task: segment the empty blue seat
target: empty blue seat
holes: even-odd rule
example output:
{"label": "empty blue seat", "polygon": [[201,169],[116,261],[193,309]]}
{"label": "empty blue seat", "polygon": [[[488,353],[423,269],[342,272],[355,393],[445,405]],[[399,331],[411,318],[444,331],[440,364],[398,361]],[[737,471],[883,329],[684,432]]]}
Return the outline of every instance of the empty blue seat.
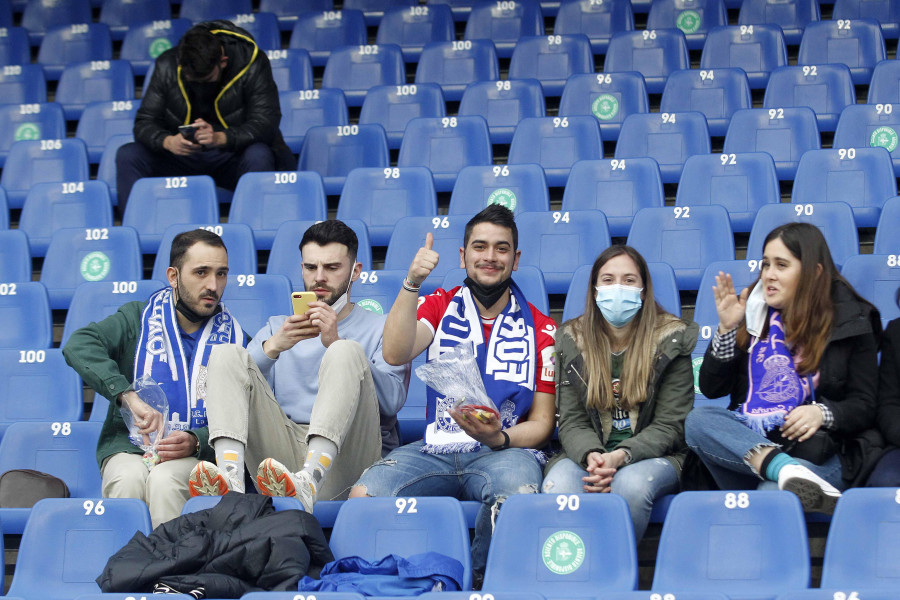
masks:
{"label": "empty blue seat", "polygon": [[50,304],[47,289],[42,283],[29,281],[19,282],[0,283],[0,348],[20,349],[25,348],[51,348],[53,339]]}
{"label": "empty blue seat", "polygon": [[715,284],[715,277],[720,271],[727,274],[731,274],[736,292],[740,292],[759,278],[761,267],[761,257],[748,260],[734,260],[714,261],[708,264],[703,273],[698,290],[693,320],[699,325],[700,331],[695,353],[703,353],[712,339],[718,326],[719,320],[712,289]]}
{"label": "empty blue seat", "polygon": [[181,38],[192,25],[191,21],[185,18],[167,19],[132,25],[128,27],[121,48],[119,58],[131,62],[135,75],[145,75],[158,56],[164,51],[176,46]]}
{"label": "empty blue seat", "polygon": [[37,257],[45,256],[53,233],[59,229],[70,227],[97,228],[109,227],[113,225],[112,207],[108,187],[103,181],[85,181],[54,183],[41,183],[33,186],[26,197],[19,221],[19,228],[28,235],[31,255]]}
{"label": "empty blue seat", "polygon": [[506,3],[498,3],[493,0],[479,0],[474,2],[466,24],[464,39],[469,40],[483,39],[492,41],[496,47],[497,55],[504,58],[510,57],[518,39],[524,36],[539,36],[544,34],[543,19],[539,2],[535,0],[518,0]]}
{"label": "empty blue seat", "polygon": [[346,9],[339,11],[330,10],[300,14],[294,24],[289,43],[289,48],[302,48],[309,52],[313,66],[321,66],[325,65],[332,51],[343,46],[358,46],[367,44],[366,26],[363,11]]}
{"label": "empty blue seat", "polygon": [[385,12],[391,8],[400,7],[408,8],[419,4],[418,0],[344,0],[343,5],[345,9],[353,9],[363,11],[367,25],[372,26],[378,26]]}
{"label": "empty blue seat", "polygon": [[528,117],[544,117],[546,112],[543,88],[537,79],[518,79],[516,80],[473,82],[467,86],[460,103],[458,112],[459,116],[479,115],[485,118],[488,124],[491,141],[497,144],[507,144],[511,142],[516,127],[521,120]]}
{"label": "empty blue seat", "polygon": [[324,88],[322,89],[305,89],[297,91],[282,91],[279,95],[282,115],[280,123],[280,130],[289,148],[296,154],[301,151],[306,134],[311,127],[324,126],[344,126],[349,124],[347,104],[343,93],[340,89]]}
{"label": "empty blue seat", "polygon": [[282,31],[290,31],[298,19],[299,15],[310,12],[320,12],[333,10],[334,6],[333,0],[260,0],[259,5],[259,10],[275,14],[279,22],[279,26]]}
{"label": "empty blue seat", "polygon": [[875,305],[879,310],[883,326],[887,325],[889,321],[900,317],[900,309],[898,305],[897,295],[900,288],[900,263],[895,255],[886,254],[860,255],[847,257],[841,272],[858,293]]}
{"label": "empty blue seat", "polygon": [[783,31],[786,42],[791,45],[799,44],[805,27],[815,21],[819,21],[820,17],[819,0],[744,0],[741,5],[737,24],[746,26],[753,25],[770,24],[779,26]]}
{"label": "empty blue seat", "polygon": [[[529,265],[520,265],[512,274],[512,278],[519,287],[528,301],[544,314],[550,314],[550,308],[546,286],[542,272],[536,267]],[[465,268],[456,268],[447,272],[440,287],[448,291],[463,284],[468,275]]]}
{"label": "empty blue seat", "polygon": [[894,594],[893,590],[879,590],[867,588],[863,588],[860,586],[855,586],[842,589],[830,588],[821,588],[791,591],[782,593],[777,596],[774,600],[833,600],[836,598],[852,598],[854,593],[861,598],[868,600],[893,600]]}
{"label": "empty blue seat", "polygon": [[855,104],[846,107],[842,112],[833,138],[832,147],[839,148],[863,148],[873,146],[880,146],[885,148],[891,153],[895,174],[900,175],[900,151],[898,141],[898,132],[900,132],[900,104]]}
{"label": "empty blue seat", "polygon": [[287,172],[246,173],[240,179],[234,193],[229,213],[229,223],[240,223],[248,225],[253,231],[257,248],[263,250],[271,249],[277,229],[284,221],[299,220],[323,220],[327,218],[327,208],[325,190],[322,178],[318,173],[309,171]]}
{"label": "empty blue seat", "polygon": [[818,64],[798,66],[782,66],[772,71],[767,85],[763,104],[764,108],[807,106],[815,112],[820,131],[834,131],[841,112],[845,107],[856,102],[856,95],[849,67],[842,64]]}
{"label": "empty blue seat", "polygon": [[132,135],[135,117],[139,102],[135,100],[117,100],[115,101],[101,101],[88,103],[81,114],[76,131],[76,136],[84,141],[87,146],[89,159],[92,164],[98,164],[109,139],[116,135]]}
{"label": "empty blue seat", "polygon": [[431,293],[441,284],[446,273],[459,265],[457,259],[464,236],[465,225],[470,216],[447,216],[425,217],[410,216],[401,218],[397,222],[386,251],[384,269],[407,270],[419,249],[424,246],[427,232],[434,235],[434,251],[444,258],[435,268],[422,285],[421,295]]}
{"label": "empty blue seat", "polygon": [[[229,276],[257,274],[258,262],[253,232],[249,226],[243,223],[219,223],[185,224],[177,223],[167,227],[162,236],[156,255],[152,272],[151,279],[162,281],[167,281],[166,270],[170,265],[170,254],[172,242],[176,235],[194,229],[204,229],[220,236],[226,247],[228,256]],[[255,330],[248,328],[251,334]]]}
{"label": "empty blue seat", "polygon": [[353,284],[351,292],[353,302],[357,305],[376,314],[387,315],[408,273],[408,269],[363,271],[359,279]]}
{"label": "empty blue seat", "polygon": [[631,2],[624,0],[615,0],[600,2],[593,2],[589,0],[562,0],[554,22],[554,34],[585,34],[590,40],[593,53],[599,55],[605,54],[611,38],[615,33],[634,30],[635,26]]}
{"label": "empty blue seat", "polygon": [[705,116],[698,112],[682,112],[675,113],[633,114],[628,116],[623,123],[615,151],[615,158],[621,159],[625,158],[648,157],[653,158],[658,163],[663,183],[678,183],[685,161],[692,155],[710,153],[710,138]]}
{"label": "empty blue seat", "polygon": [[0,180],[0,184],[7,190],[9,208],[21,208],[28,192],[33,185],[43,182],[84,181],[89,179],[88,156],[86,146],[82,140],[75,138],[45,139],[14,142],[10,149]]}
{"label": "empty blue seat", "polygon": [[604,140],[617,140],[619,135],[622,123],[627,116],[634,113],[649,113],[648,95],[642,74],[635,72],[616,73],[584,74],[571,76],[566,82],[559,105],[558,116],[592,115],[596,117]]}
{"label": "empty blue seat", "polygon": [[154,21],[163,21],[171,18],[171,9],[167,1],[161,2],[157,0],[103,0],[100,9],[99,22],[104,23],[109,26],[113,40],[119,41],[123,40],[131,26],[139,26]]}
{"label": "empty blue seat", "polygon": [[605,216],[598,211],[548,211],[544,212],[522,212],[516,218],[520,238],[524,243],[519,266],[529,265],[537,267],[543,272],[548,294],[566,294],[574,272],[580,265],[591,262],[610,245],[610,238]]}
{"label": "empty blue seat", "polygon": [[53,81],[59,79],[66,65],[77,62],[102,61],[112,60],[112,42],[108,26],[102,23],[82,22],[77,24],[61,26],[48,30],[40,46],[37,61],[43,66],[48,80]]}
{"label": "empty blue seat", "polygon": [[21,26],[27,30],[32,45],[39,44],[47,31],[55,27],[78,23],[89,23],[93,20],[90,0],[75,0],[63,2],[59,2],[52,0],[27,0],[24,4],[21,20]]}
{"label": "empty blue seat", "polygon": [[[657,302],[666,310],[677,316],[681,316],[681,303],[674,270],[669,264],[660,262],[648,262],[648,269],[654,290],[654,296]],[[594,283],[589,282],[593,264],[593,260],[591,263],[582,265],[573,273],[571,283],[567,291],[563,311],[562,322],[581,316],[584,312],[586,306],[588,289],[594,290]],[[591,304],[594,304],[595,292],[591,292]]]}
{"label": "empty blue seat", "polygon": [[746,72],[752,89],[765,89],[771,70],[788,64],[787,50],[783,33],[780,28],[774,25],[745,25],[743,26],[726,26],[713,28],[707,35],[700,61],[700,69],[741,68]]}
{"label": "empty blue seat", "polygon": [[603,157],[603,144],[596,118],[588,116],[573,116],[571,117],[544,117],[523,119],[517,127],[509,151],[509,164],[523,164],[530,163],[539,164],[544,170],[548,185],[552,187],[564,187],[572,165],[581,160],[599,159]]}
{"label": "empty blue seat", "polygon": [[615,237],[627,237],[635,213],[643,207],[664,207],[665,195],[658,165],[653,158],[630,158],[580,161],[574,164],[568,178],[562,201],[562,211],[599,210],[606,215],[611,235]]}
{"label": "empty blue seat", "polygon": [[750,231],[757,212],[761,206],[781,202],[780,189],[774,161],[769,154],[762,152],[747,153],[694,155],[687,160],[678,187],[675,205],[685,207],[718,204],[727,209],[733,231],[743,233]]}
{"label": "empty blue seat", "polygon": [[[298,48],[289,48],[287,49],[276,49],[268,50],[266,54],[269,60],[274,80],[280,92],[299,90],[308,90],[313,89],[314,83],[311,58],[306,50]],[[285,107],[282,102],[282,109]]]}
{"label": "empty blue seat", "polygon": [[779,180],[793,180],[801,155],[808,150],[819,149],[821,142],[815,114],[809,107],[772,107],[774,108],[744,109],[735,112],[725,137],[724,153],[767,152],[774,158]]}
{"label": "empty blue seat", "polygon": [[50,103],[44,103],[14,104],[0,105],[0,168],[4,165],[12,145],[17,141],[30,140],[54,140],[66,138],[66,121],[62,105],[54,102]]}
{"label": "empty blue seat", "polygon": [[490,204],[500,204],[508,208],[516,214],[526,211],[548,211],[550,207],[548,189],[544,171],[538,164],[511,164],[510,165],[480,166],[465,167],[460,171],[450,199],[448,214],[473,216]]}
{"label": "empty blue seat", "polygon": [[432,42],[424,47],[416,68],[415,83],[436,83],[441,85],[446,101],[457,101],[461,99],[467,85],[472,82],[499,80],[498,57],[493,43],[489,40],[466,40],[462,41]]}
{"label": "empty blue seat", "polygon": [[897,195],[897,183],[889,153],[884,148],[842,149],[837,148],[808,151],[801,157],[792,191],[791,201],[795,204],[806,204],[818,202],[844,201],[852,206],[857,227],[876,227],[884,202]]}
{"label": "empty blue seat", "polygon": [[737,110],[745,108],[752,108],[752,103],[749,82],[743,70],[735,68],[704,70],[691,69],[672,72],[667,80],[660,104],[660,111],[669,113],[689,111],[701,112],[706,118],[710,136],[724,136],[733,113]]}
{"label": "empty blue seat", "polygon": [[725,3],[721,0],[655,0],[651,5],[647,20],[647,30],[657,29],[676,28],[681,30],[685,35],[689,49],[696,50],[702,49],[707,33],[714,27],[728,25],[728,18]]}
{"label": "empty blue seat", "polygon": [[568,78],[576,74],[594,74],[594,62],[589,39],[582,34],[566,34],[568,35],[526,36],[519,39],[512,54],[508,75],[509,79],[527,79],[531,78],[539,80],[547,97],[557,97],[561,95]]}
{"label": "empty blue seat", "polygon": [[186,18],[196,23],[225,17],[230,15],[251,13],[253,9],[251,0],[182,0],[179,15],[182,18]]}
{"label": "empty blue seat", "polygon": [[260,50],[268,51],[282,49],[281,34],[277,16],[266,11],[226,13],[223,18],[246,30],[253,38]]}
{"label": "empty blue seat", "polygon": [[676,29],[662,29],[625,32],[616,33],[611,40],[605,58],[603,72],[636,71],[643,75],[649,93],[662,93],[667,77],[671,72],[690,68],[690,62],[685,37],[681,31]]}
{"label": "empty blue seat", "polygon": [[43,69],[39,64],[23,64],[19,65],[12,62],[2,62],[2,53],[0,53],[0,64],[4,65],[0,73],[0,96],[3,104],[24,104],[47,103],[47,87]]}
{"label": "empty blue seat", "polygon": [[709,263],[720,260],[731,260],[735,258],[734,240],[727,211],[720,205],[707,206],[648,208],[642,209],[636,214],[626,243],[638,250],[648,262],[666,262],[674,268],[679,290],[697,290],[704,271]]}
{"label": "empty blue seat", "polygon": [[849,66],[854,84],[867,84],[871,77],[872,71],[877,63],[886,58],[885,44],[880,25],[877,21],[865,19],[855,20],[826,20],[808,24],[803,34],[798,55],[798,65],[807,65],[827,63],[843,64]]}
{"label": "empty blue seat", "polygon": [[385,168],[390,165],[390,160],[386,134],[380,124],[371,124],[313,127],[308,130],[300,153],[298,169],[302,171],[315,171],[323,177],[326,194],[339,195],[346,177],[353,169],[363,167],[374,167]]}
{"label": "empty blue seat", "polygon": [[30,51],[30,47],[27,30],[23,27],[2,27],[0,30],[0,64],[7,65],[26,65],[31,62]]}
{"label": "empty blue seat", "polygon": [[454,19],[457,22],[464,22],[470,14],[475,0],[426,0],[426,4],[430,5],[441,4],[446,4],[451,8]]}
{"label": "empty blue seat", "polygon": [[436,192],[451,191],[459,171],[467,165],[492,165],[492,149],[487,124],[484,118],[477,116],[462,116],[458,117],[428,118],[413,119],[408,123],[399,153],[398,166],[426,166],[432,171]]}
{"label": "empty blue seat", "polygon": [[100,60],[68,64],[63,70],[57,86],[55,101],[63,105],[67,120],[75,120],[79,119],[87,104],[94,102],[107,102],[118,101],[120,106],[130,105],[135,96],[134,87],[134,77],[130,64],[124,60]]}
{"label": "empty blue seat", "polygon": [[[279,227],[274,240],[267,265],[267,274],[280,274],[289,278],[295,290],[304,290],[299,244],[305,231],[318,221],[305,221],[295,220],[285,222]],[[358,240],[357,262],[362,263],[363,270],[372,270],[372,252],[367,230],[365,223],[357,219],[348,219],[343,222],[356,233]]]}
{"label": "empty blue seat", "polygon": [[399,149],[407,123],[410,119],[420,117],[443,117],[447,114],[441,87],[436,84],[404,84],[402,85],[382,85],[371,88],[365,96],[359,118],[359,124],[378,123],[384,128],[387,136],[389,148]]}
{"label": "empty blue seat", "polygon": [[818,226],[826,240],[835,264],[839,267],[850,257],[859,254],[859,244],[857,230],[850,205],[841,201],[832,201],[809,204],[772,204],[761,207],[758,213],[749,237],[746,255],[748,259],[761,259],[763,254],[763,245],[765,237],[776,227],[791,222],[806,222]]}
{"label": "empty blue seat", "polygon": [[900,226],[900,200],[896,197],[885,202],[883,206],[876,231],[873,253],[878,254],[900,254],[900,243],[897,238],[896,232]]}
{"label": "empty blue seat", "polygon": [[106,182],[110,190],[111,199],[114,206],[118,205],[117,197],[116,168],[115,158],[119,147],[124,144],[135,141],[132,134],[120,134],[111,136],[107,141],[102,152],[97,173],[97,179]]}
{"label": "empty blue seat", "polygon": [[832,19],[839,20],[873,19],[879,22],[884,37],[890,39],[896,39],[900,33],[900,4],[895,0],[835,0],[832,12]]}
{"label": "empty blue seat", "polygon": [[292,314],[291,297],[292,287],[291,282],[285,275],[271,274],[245,274],[234,268],[231,262],[231,247],[229,244],[229,270],[228,283],[221,300],[249,335],[254,336],[268,321],[271,316]]}
{"label": "empty blue seat", "polygon": [[140,237],[141,252],[149,254],[156,253],[163,235],[168,226],[177,223],[219,223],[219,213],[215,185],[211,177],[205,175],[182,177],[148,177],[140,179],[134,185],[123,215],[122,225],[134,227]]}
{"label": "empty blue seat", "polygon": [[416,63],[425,45],[432,42],[451,41],[455,39],[454,21],[450,7],[444,3],[422,6],[397,6],[386,10],[378,26],[375,44],[395,44],[400,46],[405,60]]}
{"label": "empty blue seat", "polygon": [[15,282],[30,282],[32,278],[32,269],[30,249],[27,236],[22,230],[1,229],[0,234],[0,282],[8,283]]}
{"label": "empty blue seat", "polygon": [[[115,313],[125,303],[133,301],[145,302],[152,294],[166,286],[165,279],[157,280],[115,281],[86,281],[80,284],[76,288],[66,315],[60,346],[64,347],[68,340],[75,331],[94,322],[98,322]],[[95,402],[99,396],[95,396]]]}
{"label": "empty blue seat", "polygon": [[322,79],[322,87],[338,88],[344,91],[348,106],[361,106],[369,89],[381,85],[405,85],[405,68],[400,47],[394,44],[383,44],[381,45],[361,45],[334,49],[328,59]]}
{"label": "empty blue seat", "polygon": [[437,215],[437,200],[431,172],[423,167],[397,167],[393,168],[362,168],[351,171],[346,180],[338,206],[337,220],[360,219],[366,224],[371,244],[375,246],[387,246],[393,233],[394,225],[400,218],[408,216],[433,217]]}
{"label": "empty blue seat", "polygon": [[887,59],[878,63],[873,70],[871,79],[868,90],[867,101],[868,104],[895,104],[900,103],[900,61]]}

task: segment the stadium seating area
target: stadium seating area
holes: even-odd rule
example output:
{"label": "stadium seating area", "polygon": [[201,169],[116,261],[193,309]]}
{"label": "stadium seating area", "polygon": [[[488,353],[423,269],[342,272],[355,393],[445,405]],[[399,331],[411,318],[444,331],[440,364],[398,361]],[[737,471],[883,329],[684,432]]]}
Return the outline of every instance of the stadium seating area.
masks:
{"label": "stadium seating area", "polygon": [[[101,500],[94,450],[106,404],[65,366],[60,349],[74,330],[160,288],[171,238],[187,228],[202,227],[224,236],[232,267],[224,300],[252,335],[270,314],[286,313],[288,291],[301,288],[297,242],[315,220],[340,217],[358,233],[364,272],[352,300],[387,314],[411,259],[429,231],[440,254],[455,255],[466,220],[490,202],[513,209],[524,244],[519,279],[534,304],[561,322],[583,312],[588,264],[612,242],[630,243],[650,261],[658,301],[667,309],[700,324],[695,370],[717,324],[710,283],[719,269],[732,273],[738,289],[757,278],[764,234],[785,221],[809,221],[822,229],[843,275],[881,311],[883,323],[899,317],[900,259],[900,59],[900,0],[74,0],[0,0],[0,469],[33,468],[64,477],[74,498],[41,502],[33,509],[0,509],[0,530],[7,535],[7,592],[10,598],[72,600],[100,592],[93,581],[109,554],[150,523],[141,502]],[[512,497],[499,515],[483,589],[496,600],[568,598],[667,600],[896,598],[900,583],[900,498],[895,490],[858,489],[844,494],[822,544],[809,546],[822,523],[805,521],[795,498],[777,492],[685,492],[654,513],[656,543],[634,545],[625,503],[613,495]],[[299,171],[246,174],[233,194],[217,189],[209,177],[144,179],[135,186],[122,219],[115,216],[115,151],[129,136],[155,57],[175,44],[192,23],[226,17],[251,32],[269,57],[280,93],[283,133],[300,162]],[[454,499],[418,499],[416,515],[400,501],[321,503],[315,507],[337,555],[435,550],[467,559],[473,508]],[[578,539],[587,555],[567,572],[553,571],[541,553],[562,530]],[[420,436],[424,422],[424,385],[413,375],[408,402],[398,417],[405,442]],[[455,261],[443,261],[422,288],[425,292],[463,280]],[[280,600],[280,594],[265,594],[247,600]]]}

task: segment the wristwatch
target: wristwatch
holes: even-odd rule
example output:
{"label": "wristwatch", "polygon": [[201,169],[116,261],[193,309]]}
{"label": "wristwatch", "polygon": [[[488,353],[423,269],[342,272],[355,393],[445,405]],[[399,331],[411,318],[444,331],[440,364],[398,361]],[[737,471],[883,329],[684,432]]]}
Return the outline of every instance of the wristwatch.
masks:
{"label": "wristwatch", "polygon": [[505,430],[500,430],[500,432],[504,437],[504,442],[498,446],[490,447],[491,451],[497,451],[507,449],[510,447],[510,438],[508,434],[507,434]]}

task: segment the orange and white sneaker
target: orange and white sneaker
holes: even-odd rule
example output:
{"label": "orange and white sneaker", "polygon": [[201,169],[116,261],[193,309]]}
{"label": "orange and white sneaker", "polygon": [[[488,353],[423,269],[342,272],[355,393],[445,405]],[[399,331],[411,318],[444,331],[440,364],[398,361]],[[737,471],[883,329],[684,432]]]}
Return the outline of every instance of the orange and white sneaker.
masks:
{"label": "orange and white sneaker", "polygon": [[316,492],[315,485],[310,474],[304,471],[293,473],[278,461],[272,458],[267,458],[259,466],[257,474],[257,487],[263,495],[282,497],[288,496],[297,498],[301,503],[305,511],[311,514],[316,500]]}
{"label": "orange and white sneaker", "polygon": [[189,480],[189,492],[192,497],[201,496],[220,496],[232,491],[244,494],[243,478],[236,471],[233,473],[226,469],[220,469],[216,464],[206,461],[201,461],[192,469]]}

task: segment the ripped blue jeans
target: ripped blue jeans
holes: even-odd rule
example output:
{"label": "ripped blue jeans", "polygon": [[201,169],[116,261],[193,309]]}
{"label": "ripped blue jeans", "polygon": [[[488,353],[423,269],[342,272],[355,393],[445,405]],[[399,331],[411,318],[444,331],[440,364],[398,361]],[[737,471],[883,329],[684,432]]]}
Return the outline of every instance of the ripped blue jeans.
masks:
{"label": "ripped blue jeans", "polygon": [[386,457],[365,471],[356,485],[365,487],[368,496],[450,496],[462,500],[474,500],[482,503],[477,516],[472,547],[472,571],[484,571],[493,528],[492,511],[510,495],[521,493],[538,493],[542,476],[541,466],[530,451],[517,448],[495,451],[483,447],[475,452],[447,454],[429,454],[419,451],[424,442],[418,441],[395,449]]}

